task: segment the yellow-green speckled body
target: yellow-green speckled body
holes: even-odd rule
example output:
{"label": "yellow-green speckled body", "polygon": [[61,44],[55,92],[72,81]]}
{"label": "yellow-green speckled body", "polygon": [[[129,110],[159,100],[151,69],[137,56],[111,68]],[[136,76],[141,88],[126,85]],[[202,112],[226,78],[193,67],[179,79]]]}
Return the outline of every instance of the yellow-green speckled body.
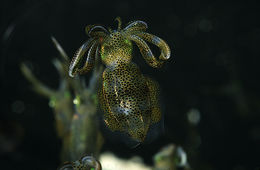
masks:
{"label": "yellow-green speckled body", "polygon": [[103,73],[102,80],[102,86],[99,91],[99,99],[101,106],[104,111],[104,120],[108,127],[112,130],[116,130],[120,131],[127,132],[136,140],[143,141],[151,124],[157,122],[161,119],[161,114],[158,102],[158,88],[157,84],[150,79],[142,75],[137,65],[133,63],[123,64],[115,68],[106,68]]}
{"label": "yellow-green speckled body", "polygon": [[[154,35],[145,32],[147,25],[144,21],[137,21],[131,22],[123,29],[121,29],[121,21],[118,17],[117,19],[119,23],[117,30],[111,30],[107,31],[104,27],[95,25],[87,26],[86,30],[90,38],[87,42],[82,45],[76,54],[70,65],[69,73],[72,77],[77,73],[83,73],[89,71],[94,65],[95,57],[101,57],[101,61],[106,67],[102,75],[101,86],[98,93],[99,97],[99,102],[104,112],[104,121],[111,131],[119,131],[127,133],[135,140],[140,142],[144,141],[147,133],[151,124],[161,121],[161,112],[158,100],[159,91],[158,84],[150,78],[144,76],[137,65],[131,61],[133,56],[132,57],[133,41],[138,46],[142,55],[147,63],[152,67],[156,68],[161,67],[165,60],[167,60],[170,56],[170,49],[165,41]],[[161,53],[158,59],[154,56],[151,50],[145,41],[147,41],[159,47],[161,51]]]}

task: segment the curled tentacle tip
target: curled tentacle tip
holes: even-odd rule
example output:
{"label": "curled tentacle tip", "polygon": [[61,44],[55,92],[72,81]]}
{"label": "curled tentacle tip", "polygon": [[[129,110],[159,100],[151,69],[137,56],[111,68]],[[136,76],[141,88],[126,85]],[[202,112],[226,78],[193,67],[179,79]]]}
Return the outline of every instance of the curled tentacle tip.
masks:
{"label": "curled tentacle tip", "polygon": [[119,22],[118,23],[118,30],[122,30],[121,29],[122,22],[120,17],[119,16],[115,18],[115,21]]}
{"label": "curled tentacle tip", "polygon": [[168,60],[170,57],[171,56],[170,53],[164,56],[165,60]]}
{"label": "curled tentacle tip", "polygon": [[117,16],[115,19],[115,21],[121,22],[121,17]]}
{"label": "curled tentacle tip", "polygon": [[74,75],[70,73],[69,72],[69,76],[72,78],[74,78]]}
{"label": "curled tentacle tip", "polygon": [[54,36],[51,35],[51,39],[54,43],[57,42]]}
{"label": "curled tentacle tip", "polygon": [[75,75],[75,71],[74,73],[70,67],[69,72],[69,76],[73,78]]}
{"label": "curled tentacle tip", "polygon": [[169,59],[170,57],[169,53],[168,55],[165,55],[159,56],[159,59],[165,61]]}
{"label": "curled tentacle tip", "polygon": [[171,56],[171,52],[168,46],[168,50],[165,55],[165,59],[168,60]]}

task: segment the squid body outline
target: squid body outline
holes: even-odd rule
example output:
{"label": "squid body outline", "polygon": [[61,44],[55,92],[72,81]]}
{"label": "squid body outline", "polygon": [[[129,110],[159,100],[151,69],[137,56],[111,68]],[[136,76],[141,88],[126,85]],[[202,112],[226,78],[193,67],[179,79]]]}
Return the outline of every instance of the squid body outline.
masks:
{"label": "squid body outline", "polygon": [[[69,74],[72,78],[77,74],[81,74],[89,72],[96,64],[99,57],[106,67],[102,75],[101,85],[98,92],[99,102],[104,112],[104,121],[111,131],[119,131],[128,133],[133,139],[139,142],[143,142],[151,124],[159,122],[161,119],[161,112],[158,99],[159,93],[159,85],[151,79],[142,75],[138,66],[131,61],[133,56],[132,57],[133,42],[137,45],[141,53],[147,64],[154,68],[158,68],[162,66],[164,62],[170,58],[171,52],[169,47],[165,41],[158,37],[149,33],[145,32],[148,27],[146,23],[139,20],[130,22],[126,27],[122,28],[121,20],[118,16],[115,20],[118,21],[118,26],[117,30],[106,29],[106,28],[100,25],[88,25],[86,28],[86,33],[90,38],[79,48],[71,62],[69,69]],[[160,56],[157,59],[152,52],[146,41],[155,45],[161,50]]]}

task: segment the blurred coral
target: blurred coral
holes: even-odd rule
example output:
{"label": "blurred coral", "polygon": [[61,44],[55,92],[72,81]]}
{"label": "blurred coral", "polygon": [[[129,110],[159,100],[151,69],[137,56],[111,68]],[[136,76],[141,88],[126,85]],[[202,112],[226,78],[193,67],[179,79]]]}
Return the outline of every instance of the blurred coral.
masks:
{"label": "blurred coral", "polygon": [[56,59],[53,62],[60,76],[60,84],[57,90],[52,89],[46,86],[36,78],[29,68],[24,64],[21,65],[21,69],[24,75],[32,84],[35,91],[39,94],[49,99],[49,105],[53,110],[56,122],[56,128],[58,137],[62,139],[61,161],[71,161],[76,160],[86,154],[90,154],[98,157],[103,141],[101,134],[99,131],[97,117],[97,99],[96,95],[98,79],[103,67],[96,67],[92,75],[88,86],[85,85],[84,80],[77,77],[73,79],[68,76],[68,64],[69,66],[68,56],[56,40],[51,38],[62,57],[60,60]]}

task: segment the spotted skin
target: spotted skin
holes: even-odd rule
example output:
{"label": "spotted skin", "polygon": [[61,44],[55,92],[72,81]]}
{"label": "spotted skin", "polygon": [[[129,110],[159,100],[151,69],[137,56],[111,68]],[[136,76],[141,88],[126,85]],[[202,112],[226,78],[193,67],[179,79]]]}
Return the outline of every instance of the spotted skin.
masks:
{"label": "spotted skin", "polygon": [[[87,26],[86,31],[90,38],[79,50],[76,54],[70,66],[69,73],[73,77],[75,74],[89,71],[94,66],[95,57],[101,57],[101,61],[106,67],[102,75],[101,85],[98,92],[100,106],[104,112],[104,121],[110,130],[115,131],[120,131],[128,134],[135,140],[139,142],[143,142],[150,127],[153,123],[158,123],[161,119],[161,110],[159,106],[159,84],[142,74],[138,66],[132,62],[132,57],[133,42],[138,46],[143,57],[150,66],[156,68],[161,67],[166,60],[170,58],[170,49],[166,42],[160,38],[154,35],[145,32],[147,28],[147,24],[142,21],[134,21],[129,23],[125,28],[121,29],[121,22],[120,18],[115,18],[119,22],[118,29],[113,31],[111,30],[108,31],[103,27],[99,25],[93,25]],[[145,41],[158,46],[161,51],[159,58],[156,58]],[[96,47],[98,52],[94,53]],[[85,64],[81,62],[85,60]]]}
{"label": "spotted skin", "polygon": [[151,92],[149,88],[145,77],[141,73],[138,67],[133,62],[128,64],[121,64],[115,68],[106,68],[103,74],[102,79],[103,85],[99,92],[99,99],[101,106],[105,113],[104,118],[105,122],[111,130],[117,130],[127,132],[135,139],[143,141],[151,123],[152,110],[150,96]]}

